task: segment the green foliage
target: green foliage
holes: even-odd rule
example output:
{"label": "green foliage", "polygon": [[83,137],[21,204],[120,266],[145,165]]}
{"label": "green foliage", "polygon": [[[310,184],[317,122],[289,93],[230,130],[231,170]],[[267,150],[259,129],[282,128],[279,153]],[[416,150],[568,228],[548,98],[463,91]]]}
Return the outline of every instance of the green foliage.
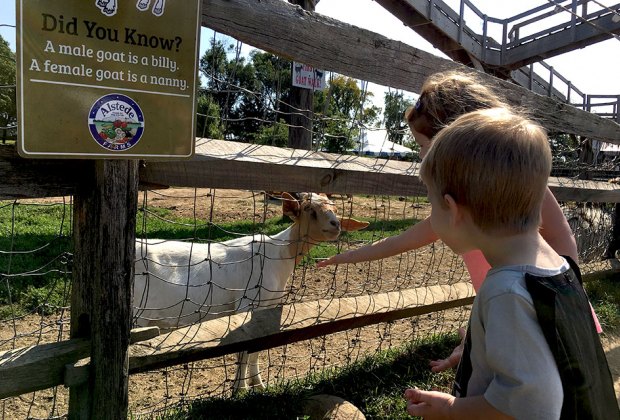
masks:
{"label": "green foliage", "polygon": [[70,292],[67,278],[58,285],[45,286],[38,288],[29,285],[26,290],[17,299],[22,309],[29,313],[37,313],[43,315],[49,315],[58,311],[60,307],[67,306],[70,299]]}
{"label": "green foliage", "polygon": [[[255,50],[246,57],[241,56],[237,47],[233,44],[225,46],[223,42],[214,39],[200,61],[200,70],[206,81],[206,87],[199,92],[199,113],[207,116],[198,116],[198,136],[231,139],[237,141],[283,146],[288,145],[288,127],[291,123],[291,116],[300,111],[291,106],[291,79],[292,65],[290,61],[269,53]],[[342,153],[354,147],[354,141],[359,135],[359,127],[377,125],[382,109],[371,104],[373,94],[362,90],[354,79],[339,75],[332,78],[327,89],[314,92],[314,113],[321,120],[313,126],[313,142],[320,148],[331,152]]]}
{"label": "green foliage", "polygon": [[389,91],[385,93],[384,100],[384,121],[385,127],[388,133],[388,139],[392,142],[403,145],[408,139],[409,143],[412,139],[408,126],[404,120],[404,115],[405,111],[408,107],[413,105],[413,100],[404,98],[403,93]]}
{"label": "green foliage", "polygon": [[199,137],[214,139],[223,139],[223,134],[220,125],[220,110],[218,105],[209,94],[203,93],[197,98],[197,110],[198,114],[197,119],[197,126],[196,135]]}
{"label": "green foliage", "polygon": [[337,75],[330,80],[328,88],[314,93],[314,106],[315,114],[321,117],[320,127],[315,128],[315,137],[314,142],[320,145],[320,148],[332,153],[342,153],[349,149],[354,148],[354,141],[359,135],[359,124],[366,126],[371,126],[377,123],[381,109],[370,104],[373,96],[372,92],[363,92],[354,79],[340,75]]}
{"label": "green foliage", "polygon": [[[15,126],[17,117],[16,100],[16,91],[15,87],[16,81],[16,65],[15,54],[10,50],[8,42],[0,35],[0,127]],[[3,138],[4,132],[1,132],[0,138]]]}
{"label": "green foliage", "polygon": [[562,133],[550,133],[549,136],[550,146],[552,151],[553,165],[554,168],[577,168],[580,164],[580,146],[579,141],[576,136]]}
{"label": "green foliage", "polygon": [[276,123],[269,125],[262,126],[259,130],[258,134],[256,135],[254,143],[258,144],[275,146],[280,147],[287,147],[288,143],[288,127],[285,122],[285,121],[281,119]]}
{"label": "green foliage", "polygon": [[[206,79],[206,89],[200,93],[218,106],[220,122],[219,128],[227,138],[247,142],[265,141],[266,131],[274,122],[280,120],[282,114],[287,115],[291,112],[283,103],[289,103],[291,70],[291,62],[271,54],[255,50],[249,56],[249,60],[239,55],[237,47],[231,44],[227,47],[220,41],[212,40],[210,47],[200,60],[200,70]],[[275,128],[279,136],[282,128]],[[223,137],[220,131],[217,137]]]}

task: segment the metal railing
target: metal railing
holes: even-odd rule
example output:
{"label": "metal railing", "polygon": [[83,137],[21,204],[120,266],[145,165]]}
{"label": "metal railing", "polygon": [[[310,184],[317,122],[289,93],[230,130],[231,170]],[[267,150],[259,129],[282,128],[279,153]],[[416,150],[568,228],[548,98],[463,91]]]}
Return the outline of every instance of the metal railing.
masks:
{"label": "metal railing", "polygon": [[[499,19],[486,15],[469,0],[460,0],[458,13],[442,0],[410,0],[409,3],[450,37],[456,41],[465,49],[484,64],[500,67],[507,62],[510,53],[520,47],[564,31],[569,32],[567,44],[574,38],[575,28],[581,25],[590,25],[602,33],[620,40],[619,36],[594,22],[608,16],[614,24],[620,22],[620,3],[609,7],[593,0],[551,0],[547,3],[505,19]],[[551,66],[543,61],[538,61],[513,71],[513,80],[523,86],[540,93],[620,123],[620,95],[589,95],[583,92]],[[545,29],[540,30],[541,24],[548,24]],[[588,8],[590,4],[595,4],[589,12]],[[566,20],[566,13],[570,17]]]}

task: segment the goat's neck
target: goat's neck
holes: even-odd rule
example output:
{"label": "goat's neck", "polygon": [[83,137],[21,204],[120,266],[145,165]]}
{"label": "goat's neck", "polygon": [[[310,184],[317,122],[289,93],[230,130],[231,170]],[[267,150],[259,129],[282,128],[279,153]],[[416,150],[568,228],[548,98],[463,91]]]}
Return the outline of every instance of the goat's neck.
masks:
{"label": "goat's neck", "polygon": [[283,256],[286,258],[295,258],[295,264],[299,263],[303,258],[317,243],[311,240],[306,233],[302,232],[301,226],[297,223],[294,223],[293,225],[276,235],[275,238],[287,244],[284,253],[287,254]]}

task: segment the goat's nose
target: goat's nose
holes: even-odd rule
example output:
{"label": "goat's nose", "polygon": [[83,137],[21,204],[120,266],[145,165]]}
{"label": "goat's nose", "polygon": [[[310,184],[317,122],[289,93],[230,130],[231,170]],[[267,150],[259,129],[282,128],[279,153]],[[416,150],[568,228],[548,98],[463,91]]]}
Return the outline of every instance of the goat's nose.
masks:
{"label": "goat's nose", "polygon": [[340,221],[338,220],[333,220],[329,223],[335,227],[339,229],[340,229]]}

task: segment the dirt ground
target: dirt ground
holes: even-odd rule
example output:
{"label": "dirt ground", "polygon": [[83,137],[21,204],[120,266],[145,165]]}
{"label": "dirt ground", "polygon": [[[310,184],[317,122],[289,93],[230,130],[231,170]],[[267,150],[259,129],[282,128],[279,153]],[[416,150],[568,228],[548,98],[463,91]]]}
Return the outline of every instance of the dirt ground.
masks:
{"label": "dirt ground", "polygon": [[[334,268],[318,269],[312,264],[299,266],[292,277],[286,302],[356,296],[436,284],[451,284],[466,280],[464,269],[458,258],[442,245],[433,245],[400,256],[378,261]],[[262,378],[269,383],[298,377],[327,368],[344,365],[380,350],[437,333],[454,331],[467,320],[468,308],[460,308],[416,318],[372,326],[293,344],[261,353]],[[235,356],[218,358],[130,376],[130,404],[132,412],[147,416],[173,403],[205,396],[229,395],[235,369]],[[170,214],[149,213],[149,217],[168,218],[183,217],[195,220],[196,226],[209,222],[216,226],[227,222],[251,219],[256,223],[281,215],[281,207],[279,201],[266,199],[262,193],[228,190],[169,189],[142,193],[140,197],[141,205],[166,209]],[[425,203],[406,199],[356,196],[351,200],[337,195],[332,198],[337,204],[341,215],[364,218],[378,222],[427,217],[429,209]],[[6,343],[0,350],[68,338],[68,314],[51,317],[30,316],[10,323],[0,323],[0,343]],[[0,417],[27,418],[42,418],[67,413],[68,391],[63,387],[0,401]],[[620,331],[604,336],[603,341],[620,399]],[[362,245],[345,239],[338,243],[341,251]]]}

